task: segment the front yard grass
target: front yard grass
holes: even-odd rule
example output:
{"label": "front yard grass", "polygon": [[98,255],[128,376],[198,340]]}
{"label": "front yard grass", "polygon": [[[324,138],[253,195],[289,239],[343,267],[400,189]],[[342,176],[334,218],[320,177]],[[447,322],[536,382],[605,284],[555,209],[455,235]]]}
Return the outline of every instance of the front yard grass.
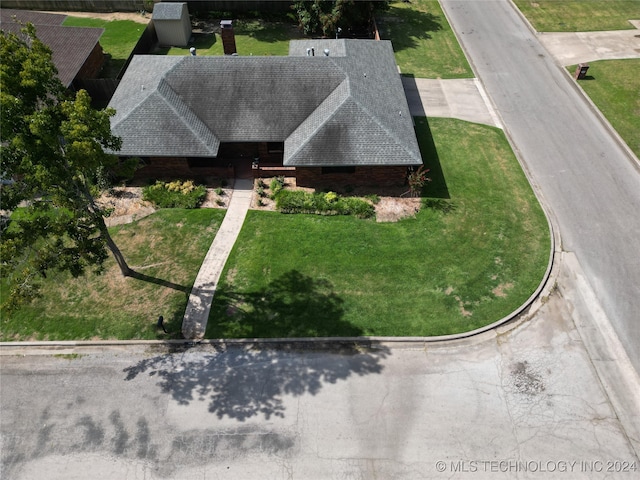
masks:
{"label": "front yard grass", "polygon": [[[606,60],[590,62],[587,78],[577,82],[589,96],[636,155],[640,157],[640,97],[639,93],[640,77],[640,59],[627,59],[623,60]],[[567,67],[570,73],[575,72],[576,66]]]}
{"label": "front yard grass", "polygon": [[[37,340],[136,339],[181,338],[181,324],[189,293],[202,261],[223,218],[224,210],[202,209],[195,210],[167,209],[158,212],[135,223],[111,228],[112,235],[132,268],[149,277],[148,281],[123,277],[111,256],[107,262],[105,274],[99,275],[89,273],[75,280],[67,274],[50,274],[42,287],[42,297],[9,316],[3,315],[0,321],[0,341]],[[159,315],[163,315],[169,335],[157,332],[155,326]],[[7,285],[2,282],[3,292]]]}
{"label": "front yard grass", "polygon": [[628,20],[640,20],[640,2],[635,0],[514,0],[515,4],[531,23],[538,32],[569,32],[592,31],[621,30],[634,28]]}
{"label": "front yard grass", "polygon": [[417,131],[424,157],[434,182],[428,185],[425,205],[416,217],[395,223],[379,223],[347,217],[329,217],[250,211],[237,242],[225,267],[213,304],[206,334],[207,338],[382,335],[387,336],[433,336],[468,331],[495,321],[516,309],[532,294],[542,279],[549,258],[550,238],[546,219],[502,131],[491,127],[450,119],[423,119],[417,119]]}
{"label": "front yard grass", "polygon": [[[418,118],[417,133],[431,177],[423,207],[416,217],[395,223],[378,223],[353,217],[327,217],[311,215],[288,215],[251,210],[218,285],[206,337],[265,337],[391,335],[441,335],[469,330],[491,323],[516,309],[537,288],[547,265],[550,243],[547,222],[501,129],[456,120]],[[128,225],[111,228],[112,233],[132,267],[152,281],[122,278],[113,260],[109,259],[106,273],[73,279],[66,275],[52,275],[43,283],[42,297],[1,321],[0,340],[145,339],[180,337],[181,322],[190,289],[225,212],[217,209],[167,209]],[[159,334],[154,326],[159,315],[163,315],[170,335]]]}

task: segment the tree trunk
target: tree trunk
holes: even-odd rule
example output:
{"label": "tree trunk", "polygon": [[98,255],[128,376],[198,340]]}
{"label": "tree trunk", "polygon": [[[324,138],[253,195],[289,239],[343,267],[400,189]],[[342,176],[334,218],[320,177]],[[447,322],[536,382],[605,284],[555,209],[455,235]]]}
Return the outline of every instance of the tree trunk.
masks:
{"label": "tree trunk", "polygon": [[126,277],[132,276],[133,271],[128,265],[124,257],[116,244],[112,238],[105,223],[103,218],[99,217],[98,221],[98,225],[100,234],[105,240],[107,246],[113,255],[120,269],[123,276]]}

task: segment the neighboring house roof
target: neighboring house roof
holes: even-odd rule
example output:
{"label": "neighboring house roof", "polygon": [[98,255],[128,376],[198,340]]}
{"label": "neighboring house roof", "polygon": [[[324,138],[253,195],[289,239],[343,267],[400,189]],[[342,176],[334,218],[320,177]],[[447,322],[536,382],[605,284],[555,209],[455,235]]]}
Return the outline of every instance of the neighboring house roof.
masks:
{"label": "neighboring house roof", "polygon": [[31,23],[35,25],[62,25],[68,15],[62,14],[49,13],[34,11],[10,9],[1,8],[0,11],[0,23],[11,23],[13,18],[16,17],[21,23]]}
{"label": "neighboring house roof", "polygon": [[[144,55],[134,57],[109,105],[117,111],[111,122],[113,133],[124,140],[120,156],[216,156],[220,142],[284,142],[284,164],[292,166],[379,165],[416,165],[422,163],[411,117],[390,42],[366,40],[315,40],[290,42],[290,57],[226,56],[222,57],[192,56],[177,57]],[[314,46],[316,56],[306,56],[307,46]],[[328,57],[321,53],[326,47],[331,51]]]}
{"label": "neighboring house roof", "polygon": [[[95,47],[104,31],[102,28],[76,27],[66,27],[54,22],[58,20],[52,17],[61,17],[64,21],[65,15],[42,14],[38,12],[11,10],[7,13],[5,9],[1,9],[0,28],[4,31],[20,34],[21,25],[29,22],[34,24],[38,38],[52,50],[52,60],[58,71],[58,76],[66,87],[70,86],[76,76]],[[14,14],[20,23],[12,21]],[[36,21],[41,21],[49,23],[36,23]]]}
{"label": "neighboring house roof", "polygon": [[153,21],[162,20],[180,20],[187,5],[186,3],[168,2],[161,2],[155,4],[153,10],[152,17]]}

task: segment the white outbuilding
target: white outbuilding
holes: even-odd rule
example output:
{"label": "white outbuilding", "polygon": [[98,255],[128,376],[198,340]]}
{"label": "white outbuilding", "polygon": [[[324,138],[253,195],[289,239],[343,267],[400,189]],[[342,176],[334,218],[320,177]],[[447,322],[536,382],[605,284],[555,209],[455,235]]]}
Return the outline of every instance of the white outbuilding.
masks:
{"label": "white outbuilding", "polygon": [[181,3],[175,2],[162,2],[154,4],[152,18],[160,46],[171,46],[186,47],[192,35],[191,23],[188,10],[188,6],[186,2]]}

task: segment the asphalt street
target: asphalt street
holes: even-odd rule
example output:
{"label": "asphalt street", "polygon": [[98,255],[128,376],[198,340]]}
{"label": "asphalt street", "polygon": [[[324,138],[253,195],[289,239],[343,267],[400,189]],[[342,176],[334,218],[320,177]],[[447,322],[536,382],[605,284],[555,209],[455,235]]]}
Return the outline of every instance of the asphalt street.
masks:
{"label": "asphalt street", "polygon": [[617,333],[636,369],[640,370],[640,169],[599,120],[583,97],[530,30],[509,0],[442,0],[441,5],[489,96],[493,102],[533,184],[560,230],[563,251],[574,252],[584,270],[598,301]]}

